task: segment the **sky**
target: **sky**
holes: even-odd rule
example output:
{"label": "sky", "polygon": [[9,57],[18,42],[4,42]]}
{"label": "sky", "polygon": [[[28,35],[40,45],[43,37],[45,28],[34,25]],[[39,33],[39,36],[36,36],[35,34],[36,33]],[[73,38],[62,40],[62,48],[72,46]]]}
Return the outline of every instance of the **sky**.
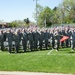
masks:
{"label": "sky", "polygon": [[[29,18],[30,21],[34,21],[33,14],[34,11],[35,13],[36,4],[35,0],[34,1],[32,0],[0,0],[0,20],[6,22],[10,22],[16,20],[22,20],[26,18]],[[63,1],[61,0],[38,0],[37,2],[44,7],[47,6],[51,8],[52,9],[56,6],[57,6]]]}

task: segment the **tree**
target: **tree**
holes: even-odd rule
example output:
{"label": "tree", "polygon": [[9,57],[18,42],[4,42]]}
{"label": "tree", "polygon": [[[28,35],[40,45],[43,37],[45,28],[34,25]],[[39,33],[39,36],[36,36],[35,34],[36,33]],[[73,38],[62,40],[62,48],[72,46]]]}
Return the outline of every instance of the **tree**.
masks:
{"label": "tree", "polygon": [[63,0],[63,1],[59,6],[60,18],[62,19],[62,23],[71,23],[75,22],[75,0]]}
{"label": "tree", "polygon": [[18,20],[14,20],[16,21],[13,21],[9,23],[8,24],[9,27],[22,27],[26,25],[24,21]]}
{"label": "tree", "polygon": [[[45,27],[51,25],[51,24],[61,24],[62,23],[66,24],[66,23],[75,23],[75,0],[63,0],[62,3],[58,5],[57,7],[55,7],[53,9],[51,9],[48,6],[42,9],[41,5],[40,6],[38,6],[38,9],[39,9],[38,11],[38,23],[40,26],[45,26]],[[42,10],[40,10],[41,8]],[[36,17],[36,16],[35,16]],[[36,18],[35,18],[36,19]]]}
{"label": "tree", "polygon": [[59,11],[58,7],[54,7],[53,10],[52,22],[54,24],[58,24],[59,22],[60,17],[59,12]]}
{"label": "tree", "polygon": [[8,27],[18,27],[18,23],[17,23],[14,21],[10,23],[9,22]]}
{"label": "tree", "polygon": [[49,26],[53,23],[51,21],[52,19],[52,11],[49,7],[45,7],[43,11],[39,14],[38,19],[38,20],[39,25],[46,26],[44,27]]}
{"label": "tree", "polygon": [[40,13],[43,11],[44,7],[39,4],[38,3],[36,8],[37,8],[37,12],[36,9],[35,10],[36,12],[33,13],[33,18],[36,19],[34,20],[38,22],[38,18]]}

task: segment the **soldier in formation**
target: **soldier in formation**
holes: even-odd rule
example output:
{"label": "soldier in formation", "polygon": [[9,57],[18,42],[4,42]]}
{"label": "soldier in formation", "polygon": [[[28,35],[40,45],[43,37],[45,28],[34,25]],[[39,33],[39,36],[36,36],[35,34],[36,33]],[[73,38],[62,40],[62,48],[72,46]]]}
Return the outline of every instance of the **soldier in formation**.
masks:
{"label": "soldier in formation", "polygon": [[[45,48],[46,50],[50,48],[51,45],[52,49],[57,49],[55,50],[59,51],[59,48],[62,47],[62,48],[65,47],[71,47],[72,46],[73,51],[75,47],[75,39],[74,41],[75,37],[75,33],[74,28],[69,28],[68,30],[68,27],[63,27],[65,28],[61,27],[56,28],[58,27],[54,28],[48,28],[50,29],[42,28],[33,28],[35,29],[29,28],[27,29],[23,28],[17,29],[19,28],[9,29],[5,30],[7,31],[3,30],[0,30],[0,41],[1,45],[0,43],[1,47],[2,52],[3,51],[5,47],[4,44],[5,41],[9,42],[8,43],[8,47],[9,49],[8,50],[10,54],[12,51],[13,42],[12,44],[13,40],[14,41],[15,47],[15,52],[18,53],[20,49],[20,46],[22,46],[24,52],[26,52],[28,50],[32,51],[37,50],[41,50]],[[67,36],[70,38],[62,42],[60,42],[60,40],[63,36]],[[4,36],[6,36],[6,40],[3,39],[5,39]]]}

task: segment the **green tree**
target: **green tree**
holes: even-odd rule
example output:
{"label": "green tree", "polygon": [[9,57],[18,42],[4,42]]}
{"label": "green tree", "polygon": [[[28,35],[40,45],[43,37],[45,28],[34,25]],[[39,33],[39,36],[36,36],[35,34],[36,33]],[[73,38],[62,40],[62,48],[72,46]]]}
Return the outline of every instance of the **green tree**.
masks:
{"label": "green tree", "polygon": [[10,23],[9,22],[8,27],[17,27],[18,25],[19,24],[14,21]]}
{"label": "green tree", "polygon": [[[33,14],[33,18],[36,20],[34,21],[38,21],[38,18],[40,14],[44,9],[44,7],[39,4],[38,3],[36,7],[37,9],[36,11],[36,8],[34,13]],[[36,17],[37,17],[37,18],[36,19]]]}
{"label": "green tree", "polygon": [[52,11],[49,7],[45,7],[43,11],[39,14],[38,19],[38,21],[39,25],[44,26],[46,27],[51,25],[52,24],[51,20],[52,22]]}
{"label": "green tree", "polygon": [[14,20],[16,21],[13,21],[9,23],[8,24],[9,27],[22,27],[26,25],[24,21],[18,20]]}
{"label": "green tree", "polygon": [[63,0],[63,1],[59,6],[60,17],[62,21],[62,23],[74,23],[75,21],[75,0]]}
{"label": "green tree", "polygon": [[52,22],[54,24],[58,24],[60,19],[59,11],[58,7],[54,7],[53,10]]}

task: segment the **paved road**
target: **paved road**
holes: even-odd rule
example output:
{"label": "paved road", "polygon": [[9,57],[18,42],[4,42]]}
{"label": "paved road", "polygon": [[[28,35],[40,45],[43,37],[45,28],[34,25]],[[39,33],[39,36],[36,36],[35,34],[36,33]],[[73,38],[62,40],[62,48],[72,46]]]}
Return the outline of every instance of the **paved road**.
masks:
{"label": "paved road", "polygon": [[67,74],[55,73],[44,73],[32,72],[12,72],[0,71],[0,75],[75,75],[73,74]]}

